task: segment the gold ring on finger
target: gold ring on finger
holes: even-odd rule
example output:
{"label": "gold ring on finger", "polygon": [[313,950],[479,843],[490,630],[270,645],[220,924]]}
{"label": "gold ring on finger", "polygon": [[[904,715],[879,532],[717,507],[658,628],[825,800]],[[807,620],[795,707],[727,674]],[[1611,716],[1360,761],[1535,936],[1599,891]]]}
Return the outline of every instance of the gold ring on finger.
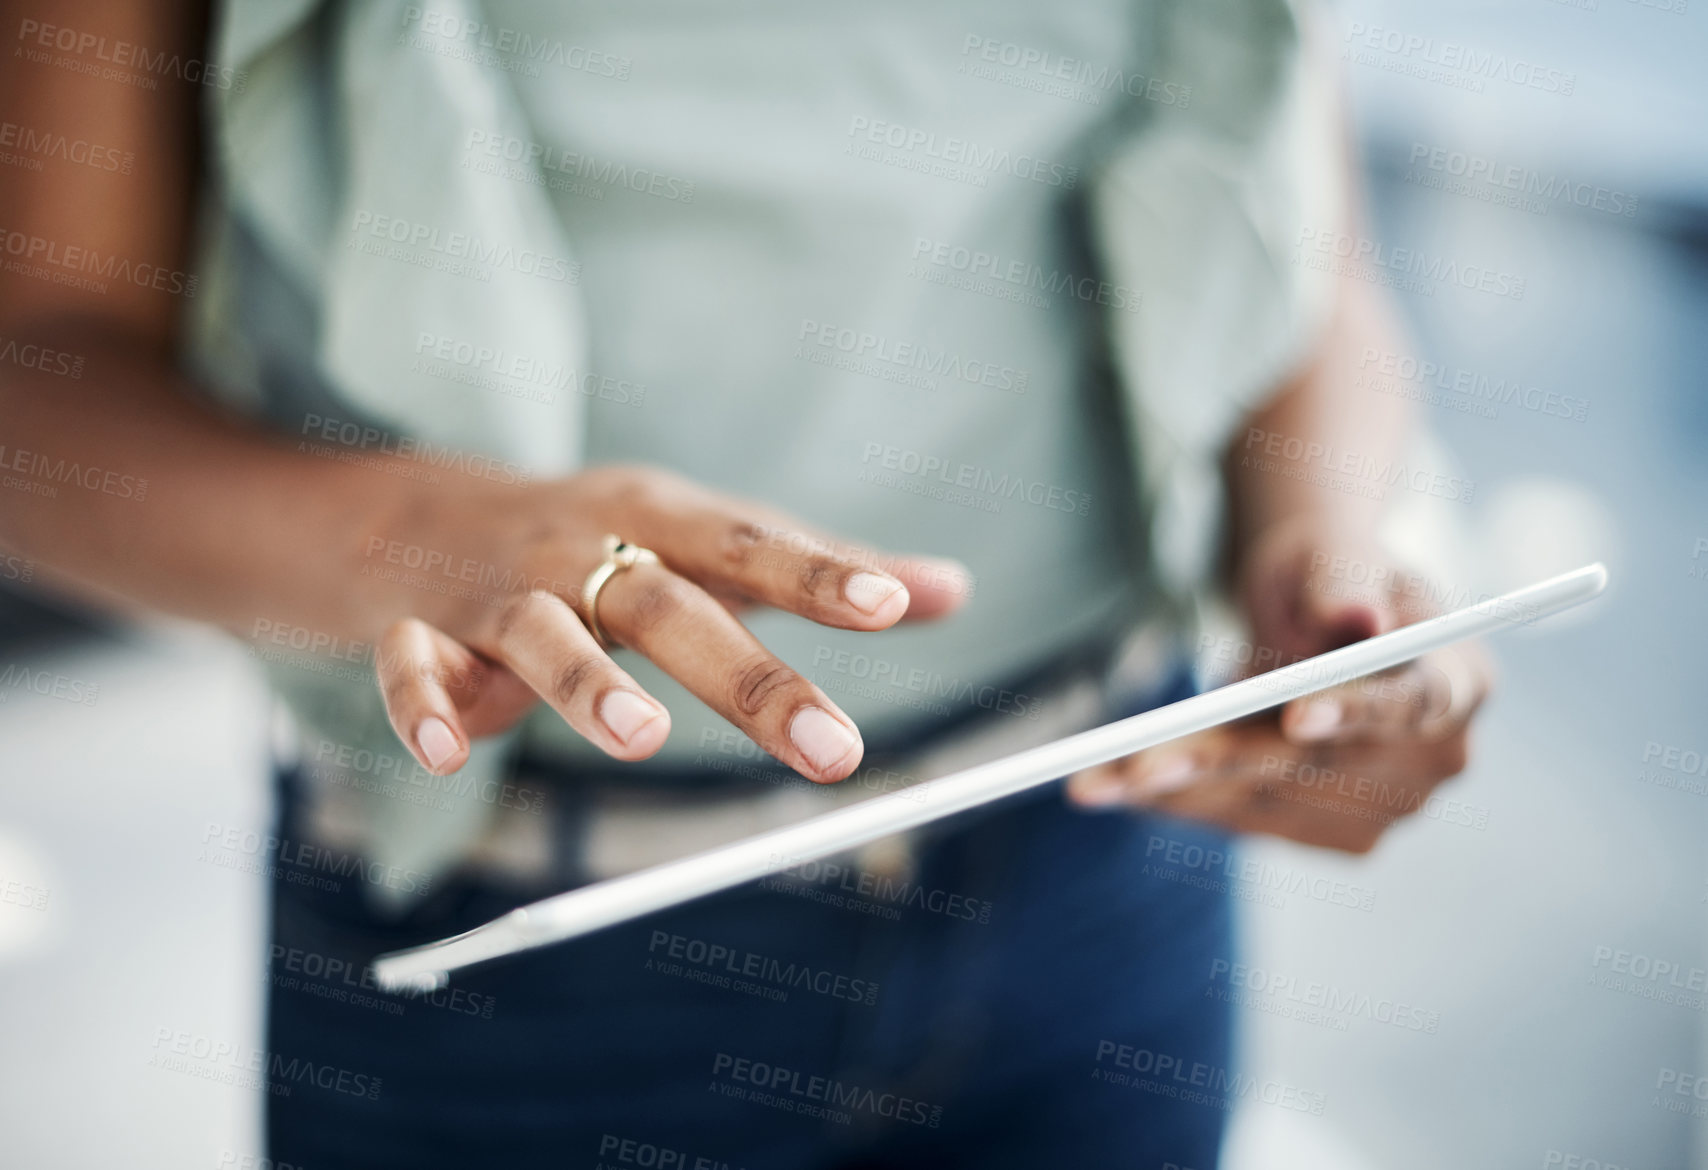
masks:
{"label": "gold ring on finger", "polygon": [[660,559],[652,550],[624,542],[621,538],[609,533],[603,540],[604,558],[587,576],[581,592],[581,606],[586,625],[601,649],[610,649],[612,645],[599,620],[597,606],[600,591],[618,573],[639,564],[660,564]]}

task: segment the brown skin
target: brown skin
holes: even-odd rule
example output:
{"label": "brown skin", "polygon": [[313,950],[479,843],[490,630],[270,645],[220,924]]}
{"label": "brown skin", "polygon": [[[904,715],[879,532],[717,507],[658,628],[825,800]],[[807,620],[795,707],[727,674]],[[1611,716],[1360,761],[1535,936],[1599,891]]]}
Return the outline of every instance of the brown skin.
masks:
{"label": "brown skin", "polygon": [[[0,273],[0,336],[84,356],[80,380],[13,365],[0,370],[7,461],[23,450],[149,480],[145,499],[70,485],[55,496],[0,490],[0,546],[34,559],[63,588],[112,603],[177,613],[249,634],[261,620],[375,644],[378,679],[399,738],[435,772],[461,767],[471,739],[511,726],[542,699],[614,758],[637,761],[659,750],[670,718],[594,641],[580,613],[579,585],[603,557],[602,538],[611,531],[657,552],[664,563],[620,572],[599,597],[599,616],[612,640],[645,654],[780,760],[823,783],[851,775],[862,752],[854,726],[819,689],[767,652],[732,615],[745,605],[770,605],[835,628],[871,630],[950,615],[966,594],[965,571],[936,558],[891,556],[828,539],[767,506],[722,496],[656,468],[604,466],[548,483],[505,487],[449,473],[432,486],[385,470],[407,462],[378,455],[379,469],[318,459],[209,405],[176,368],[184,303],[160,291],[115,282],[101,295],[16,273]],[[1463,663],[1413,667],[1426,689],[1419,703],[1347,695],[1350,720],[1324,742],[1301,736],[1302,707],[1157,749],[1073,780],[1069,793],[1114,792],[1120,801],[1343,848],[1368,849],[1381,824],[1288,799],[1266,756],[1329,762],[1421,794],[1464,765],[1466,722],[1487,683],[1480,657],[1459,650]],[[17,58],[0,72],[0,120],[117,146],[137,159],[129,176],[49,158],[40,172],[10,168],[0,183],[0,225],[8,231],[183,271],[189,264],[200,89],[166,77],[153,92]],[[1311,549],[1355,554],[1370,545],[1371,505],[1229,463],[1237,569],[1258,641],[1311,653],[1422,615],[1334,601],[1309,572]],[[1384,330],[1368,304],[1351,296],[1314,360],[1249,421],[1378,455],[1404,432],[1400,402],[1350,386],[1351,356]],[[3,0],[0,27],[14,35],[28,19],[199,58],[206,43],[205,12],[168,0]],[[399,545],[493,568],[519,585],[505,594],[461,601],[374,572]],[[790,737],[798,714],[815,707],[849,734],[845,753],[813,762]],[[1143,780],[1182,752],[1203,766],[1186,786],[1146,796]],[[604,721],[611,695],[639,697],[623,736]],[[435,763],[420,733],[435,718],[450,732]]]}
{"label": "brown skin", "polygon": [[[1273,713],[1191,736],[1076,775],[1068,783],[1069,798],[1087,806],[1147,809],[1354,852],[1371,850],[1390,822],[1418,810],[1434,787],[1465,768],[1471,722],[1492,683],[1492,666],[1474,642],[1438,651],[1384,676],[1380,683],[1353,683],[1288,705]],[[1281,663],[1316,654],[1431,616],[1401,590],[1409,578],[1396,571],[1385,596],[1341,596],[1324,554],[1397,569],[1374,539],[1380,504],[1364,495],[1277,475],[1240,456],[1252,431],[1298,437],[1377,458],[1396,450],[1408,422],[1402,400],[1361,390],[1352,382],[1361,351],[1369,345],[1393,349],[1395,332],[1379,303],[1365,291],[1349,291],[1312,358],[1272,399],[1251,414],[1231,445],[1224,467],[1233,508],[1231,583],[1251,626],[1251,641]],[[1325,784],[1323,768],[1345,777]]]}

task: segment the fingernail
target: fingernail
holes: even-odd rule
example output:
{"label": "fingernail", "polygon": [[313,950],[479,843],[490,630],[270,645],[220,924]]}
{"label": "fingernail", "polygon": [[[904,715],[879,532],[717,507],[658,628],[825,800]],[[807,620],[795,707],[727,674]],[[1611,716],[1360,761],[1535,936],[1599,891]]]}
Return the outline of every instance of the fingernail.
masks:
{"label": "fingernail", "polygon": [[1196,775],[1197,769],[1191,757],[1174,757],[1157,765],[1139,779],[1136,786],[1139,795],[1148,797],[1166,794],[1187,787]]}
{"label": "fingernail", "polygon": [[817,771],[826,771],[846,757],[859,743],[858,737],[842,723],[820,708],[808,707],[799,711],[793,718],[789,726],[789,737],[795,746]]}
{"label": "fingernail", "polygon": [[639,730],[659,716],[660,712],[658,708],[633,692],[618,689],[610,691],[600,702],[598,715],[601,721],[618,740],[626,745]]}
{"label": "fingernail", "polygon": [[1342,706],[1338,701],[1331,699],[1318,699],[1307,704],[1302,715],[1294,726],[1294,737],[1306,740],[1316,740],[1328,738],[1339,728],[1342,720]]}
{"label": "fingernail", "polygon": [[873,614],[891,597],[904,588],[901,582],[889,576],[866,571],[853,573],[846,581],[844,588],[845,599],[856,608],[867,614]]}
{"label": "fingernail", "polygon": [[437,716],[428,716],[419,723],[416,738],[420,750],[426,758],[430,769],[436,771],[459,750],[458,741],[446,722]]}

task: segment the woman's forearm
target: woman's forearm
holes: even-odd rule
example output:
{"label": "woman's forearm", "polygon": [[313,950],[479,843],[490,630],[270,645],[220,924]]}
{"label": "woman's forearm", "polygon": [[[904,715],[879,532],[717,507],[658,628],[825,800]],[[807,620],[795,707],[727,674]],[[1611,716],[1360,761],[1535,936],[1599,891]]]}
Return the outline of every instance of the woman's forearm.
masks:
{"label": "woman's forearm", "polygon": [[1366,545],[1377,526],[1389,488],[1384,470],[1400,464],[1411,422],[1410,403],[1396,396],[1373,392],[1359,384],[1359,371],[1367,351],[1392,352],[1399,332],[1383,301],[1355,289],[1344,296],[1320,342],[1301,370],[1264,404],[1249,414],[1231,443],[1223,463],[1231,507],[1231,564],[1237,569],[1243,550],[1282,523],[1308,521],[1325,539]]}
{"label": "woman's forearm", "polygon": [[430,488],[413,479],[385,473],[383,454],[359,467],[298,452],[293,445],[229,417],[198,396],[160,348],[103,324],[62,322],[10,339],[21,346],[34,343],[84,358],[80,378],[11,363],[0,369],[0,542],[37,562],[45,571],[95,594],[247,632],[263,619],[356,638],[371,638],[408,609],[420,611],[428,602],[363,571],[373,538],[436,506]]}

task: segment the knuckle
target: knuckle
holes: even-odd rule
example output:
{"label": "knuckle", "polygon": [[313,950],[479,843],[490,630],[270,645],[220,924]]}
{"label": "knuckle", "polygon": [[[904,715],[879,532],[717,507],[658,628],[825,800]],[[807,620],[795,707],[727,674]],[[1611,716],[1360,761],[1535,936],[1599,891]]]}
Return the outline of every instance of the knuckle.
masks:
{"label": "knuckle", "polygon": [[550,684],[552,700],[558,704],[569,704],[578,695],[583,693],[602,674],[603,660],[601,655],[590,653],[577,655],[560,665],[554,670]]}
{"label": "knuckle", "polygon": [[732,680],[731,692],[738,710],[747,717],[756,714],[776,695],[800,677],[780,660],[767,656],[737,669]]}
{"label": "knuckle", "polygon": [[630,464],[615,470],[614,489],[627,515],[658,516],[671,511],[680,505],[687,488],[686,483],[662,469],[642,464]]}
{"label": "knuckle", "polygon": [[669,493],[654,477],[637,473],[621,486],[619,495],[621,504],[626,505],[628,514],[654,516],[665,512],[669,505]]}
{"label": "knuckle", "polygon": [[535,616],[545,599],[539,592],[530,592],[512,597],[501,607],[497,621],[497,639],[502,645],[525,628],[525,623]]}
{"label": "knuckle", "polygon": [[734,521],[724,527],[719,540],[719,554],[725,565],[733,569],[747,568],[755,561],[765,540],[766,530],[762,527],[749,521]]}
{"label": "knuckle", "polygon": [[[649,577],[620,594],[621,600],[605,624],[619,627],[626,637],[644,638],[684,611],[690,603],[690,591],[686,583],[672,576]],[[633,575],[637,570],[629,570],[624,576]]]}
{"label": "knuckle", "polygon": [[840,590],[842,578],[849,573],[845,566],[831,557],[815,554],[805,559],[799,569],[798,582],[801,593],[807,598],[818,599],[828,592],[835,596]]}
{"label": "knuckle", "polygon": [[601,530],[630,528],[639,518],[654,518],[666,510],[669,493],[663,489],[658,474],[652,469],[637,464],[607,464],[580,473],[576,478],[579,491],[579,502],[585,506],[587,515],[594,518]]}

